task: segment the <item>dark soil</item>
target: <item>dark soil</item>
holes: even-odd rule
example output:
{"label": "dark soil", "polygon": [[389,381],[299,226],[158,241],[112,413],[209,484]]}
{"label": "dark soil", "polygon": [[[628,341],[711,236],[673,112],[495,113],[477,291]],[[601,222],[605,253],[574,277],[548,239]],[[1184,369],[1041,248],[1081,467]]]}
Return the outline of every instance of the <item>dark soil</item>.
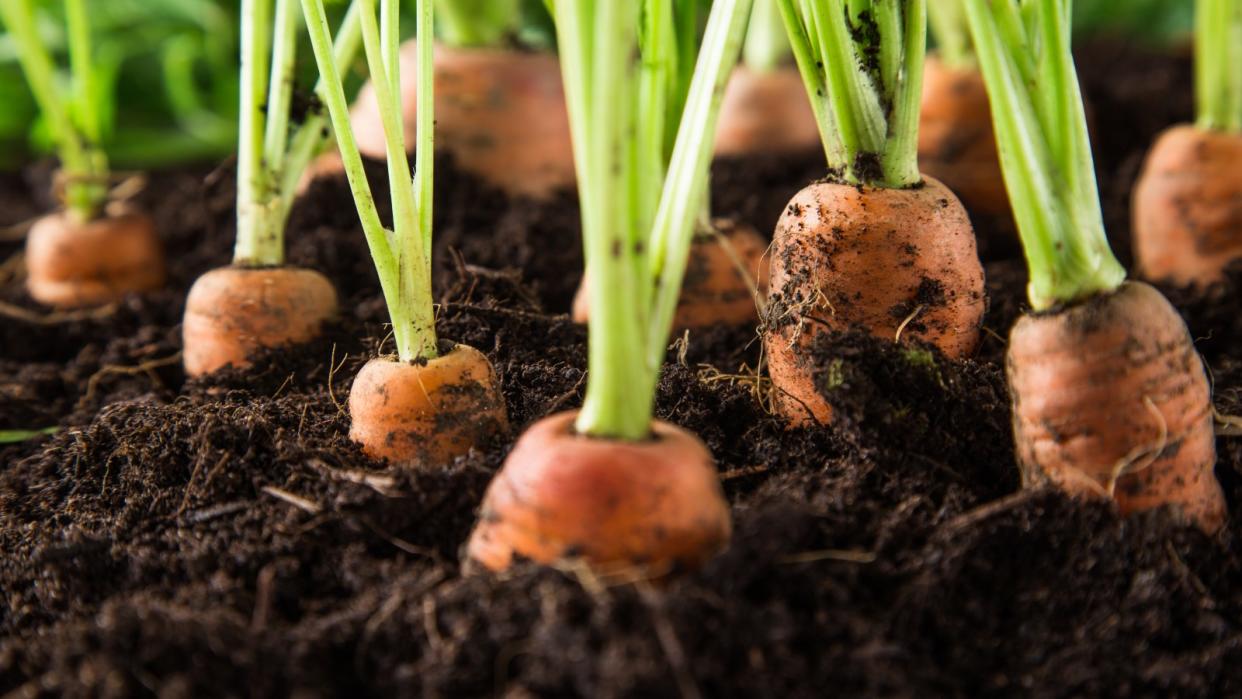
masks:
{"label": "dark soil", "polygon": [[[503,577],[462,577],[458,558],[483,490],[524,425],[580,403],[586,334],[565,317],[582,265],[572,197],[545,205],[507,200],[444,164],[439,170],[437,262],[441,335],[486,350],[499,372],[513,425],[511,433],[452,465],[416,472],[391,470],[366,458],[349,442],[342,404],[356,370],[383,344],[385,312],[343,181],[320,181],[297,207],[289,236],[292,262],[321,269],[337,284],[348,311],[319,341],[263,355],[251,369],[187,382],[178,362],[183,291],[203,271],[227,262],[233,233],[231,168],[159,174],[138,197],[160,220],[172,267],[169,289],[84,318],[49,315],[26,298],[12,261],[0,270],[0,430],[58,425],[62,431],[0,449],[0,695],[160,696],[722,696],[1013,696],[1237,696],[1242,694],[1242,518],[1216,539],[1178,525],[1163,511],[1123,520],[1107,505],[1075,503],[1048,491],[1019,491],[1002,367],[1005,332],[1023,308],[1023,261],[998,255],[989,259],[989,338],[976,359],[955,363],[918,348],[896,349],[854,334],[829,338],[842,419],[831,428],[787,432],[762,408],[754,329],[720,328],[693,337],[667,366],[659,390],[658,415],[701,434],[719,461],[736,528],[732,546],[704,570],[659,588],[644,584],[607,588],[583,573],[522,567]],[[1086,89],[1096,109],[1100,173],[1109,227],[1120,250],[1127,249],[1129,183],[1154,132],[1191,114],[1189,62],[1096,43],[1079,56]],[[718,162],[714,206],[769,231],[792,192],[821,173],[819,153],[800,158]],[[1170,289],[1208,355],[1222,413],[1242,414],[1242,317],[1236,306],[1242,273],[1205,297]],[[37,167],[24,179],[0,176],[0,225],[28,219],[39,209],[29,199],[48,179]],[[1242,440],[1221,438],[1218,473],[1235,513],[1242,498]],[[4,242],[0,255],[11,260],[20,243]]]}

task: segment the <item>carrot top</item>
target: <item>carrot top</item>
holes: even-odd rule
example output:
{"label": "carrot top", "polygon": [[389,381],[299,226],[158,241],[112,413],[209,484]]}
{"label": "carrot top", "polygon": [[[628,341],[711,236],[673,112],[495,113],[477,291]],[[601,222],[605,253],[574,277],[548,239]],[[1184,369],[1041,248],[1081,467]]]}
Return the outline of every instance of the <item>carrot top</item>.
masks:
{"label": "carrot top", "polygon": [[1098,293],[1114,290],[1124,281],[1125,272],[1110,250],[1105,232],[1083,104],[1070,47],[1070,0],[965,0],[972,36],[990,98],[1002,168],[1030,270],[1029,297],[1036,311],[1078,301]]}
{"label": "carrot top", "polygon": [[910,187],[921,183],[917,159],[917,136],[926,36],[926,0],[778,0],[797,63],[803,76],[820,129],[831,174],[845,182],[892,188]]}
{"label": "carrot top", "polygon": [[1242,133],[1242,0],[1198,0],[1196,8],[1196,84],[1199,127],[1206,129]]}
{"label": "carrot top", "polygon": [[437,357],[431,285],[431,241],[432,231],[434,78],[432,30],[434,19],[433,0],[416,0],[418,53],[416,176],[412,178],[405,145],[399,90],[399,0],[379,0],[378,22],[376,0],[353,0],[357,10],[366,59],[380,109],[384,132],[394,227],[389,231],[381,222],[351,126],[340,64],[334,50],[322,0],[302,0],[326,104],[350,187],[392,321],[392,330],[399,358],[406,362]]}
{"label": "carrot top", "polygon": [[775,0],[754,0],[752,11],[742,51],[742,61],[751,70],[762,73],[774,71],[786,63],[792,56],[792,49],[783,25],[779,9]]}
{"label": "carrot top", "polygon": [[437,12],[440,18],[440,37],[446,44],[463,47],[491,47],[498,46],[517,33],[521,18],[521,8],[519,0],[436,0]]}
{"label": "carrot top", "polygon": [[641,441],[650,435],[655,390],[696,224],[707,196],[707,181],[716,120],[726,81],[739,54],[751,0],[717,0],[713,5],[701,47],[697,44],[697,2],[650,0],[635,3],[606,0],[556,0],[550,4],[555,22],[576,162],[590,298],[588,387],[576,429],[591,436]]}
{"label": "carrot top", "polygon": [[58,151],[64,180],[64,201],[67,211],[80,221],[88,221],[98,216],[108,196],[109,165],[101,145],[108,117],[97,83],[89,22],[84,0],[65,0],[65,15],[72,82],[67,89],[58,80],[51,54],[38,28],[32,0],[0,0],[0,15],[12,36],[20,63]]}

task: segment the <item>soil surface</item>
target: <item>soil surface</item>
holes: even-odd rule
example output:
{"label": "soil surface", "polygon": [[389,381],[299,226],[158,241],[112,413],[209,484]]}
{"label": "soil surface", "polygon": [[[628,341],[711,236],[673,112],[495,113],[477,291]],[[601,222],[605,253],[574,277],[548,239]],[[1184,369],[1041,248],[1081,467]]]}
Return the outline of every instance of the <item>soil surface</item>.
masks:
{"label": "soil surface", "polygon": [[[873,696],[1242,696],[1242,516],[1212,539],[1157,512],[1122,520],[1108,505],[1076,503],[1050,491],[1019,491],[1003,372],[1004,336],[1024,304],[1024,264],[999,245],[985,249],[989,293],[988,338],[975,359],[953,363],[929,351],[840,334],[825,349],[839,360],[840,419],[831,427],[788,432],[765,411],[754,328],[719,328],[691,337],[665,368],[657,415],[700,434],[718,460],[736,526],[733,544],[704,570],[667,583],[606,586],[583,571],[519,567],[503,577],[462,576],[459,557],[484,489],[524,425],[579,403],[584,382],[585,332],[565,317],[582,268],[575,201],[568,195],[546,204],[509,200],[443,163],[438,172],[436,261],[440,335],[485,350],[499,372],[513,430],[452,465],[412,473],[368,460],[348,439],[344,400],[359,366],[386,347],[385,310],[343,180],[320,180],[297,206],[289,233],[290,261],[324,271],[340,289],[345,314],[316,342],[264,354],[250,369],[187,382],[178,362],[184,292],[198,274],[228,261],[233,230],[231,166],[152,175],[136,200],[159,220],[171,263],[168,289],[91,313],[55,314],[33,304],[21,289],[20,226],[0,234],[0,430],[60,427],[57,432],[0,448],[0,696],[164,696],[820,696],[825,692]],[[1097,42],[1080,54],[1084,86],[1095,111],[1099,169],[1109,228],[1121,255],[1128,254],[1128,190],[1155,132],[1192,114],[1190,61]],[[714,206],[767,232],[794,191],[823,173],[820,153],[716,163]],[[1242,414],[1242,315],[1237,310],[1242,273],[1206,294],[1166,290],[1186,315],[1212,370],[1221,413]],[[0,224],[19,224],[46,207],[47,167],[0,177]],[[1234,513],[1242,501],[1242,440],[1221,437],[1218,472]],[[980,238],[1013,234],[980,222]]]}

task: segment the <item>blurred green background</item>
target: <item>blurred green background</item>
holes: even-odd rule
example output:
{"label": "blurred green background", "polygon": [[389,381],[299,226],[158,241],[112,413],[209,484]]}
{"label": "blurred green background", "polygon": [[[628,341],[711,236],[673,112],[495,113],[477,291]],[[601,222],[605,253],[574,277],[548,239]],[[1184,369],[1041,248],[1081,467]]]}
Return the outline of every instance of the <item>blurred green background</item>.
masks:
{"label": "blurred green background", "polygon": [[[238,0],[91,0],[90,7],[96,58],[105,103],[111,104],[107,150],[117,168],[149,168],[222,158],[233,151],[236,137]],[[1077,0],[1074,7],[1079,35],[1107,33],[1158,44],[1184,40],[1191,26],[1194,0]],[[0,168],[11,169],[50,151],[44,131],[7,34],[0,34],[0,133]],[[61,0],[36,0],[40,10],[40,31],[65,65]],[[304,86],[311,85],[313,64],[308,50],[300,53]]]}

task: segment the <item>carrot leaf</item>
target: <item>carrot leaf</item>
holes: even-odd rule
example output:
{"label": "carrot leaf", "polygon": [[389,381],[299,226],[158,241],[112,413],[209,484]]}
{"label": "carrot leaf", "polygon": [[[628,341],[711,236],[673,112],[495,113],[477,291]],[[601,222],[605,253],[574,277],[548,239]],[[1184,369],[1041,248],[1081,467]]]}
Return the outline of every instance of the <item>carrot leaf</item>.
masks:
{"label": "carrot leaf", "polygon": [[1196,85],[1199,126],[1205,129],[1242,133],[1242,0],[1198,0],[1196,7]]}

